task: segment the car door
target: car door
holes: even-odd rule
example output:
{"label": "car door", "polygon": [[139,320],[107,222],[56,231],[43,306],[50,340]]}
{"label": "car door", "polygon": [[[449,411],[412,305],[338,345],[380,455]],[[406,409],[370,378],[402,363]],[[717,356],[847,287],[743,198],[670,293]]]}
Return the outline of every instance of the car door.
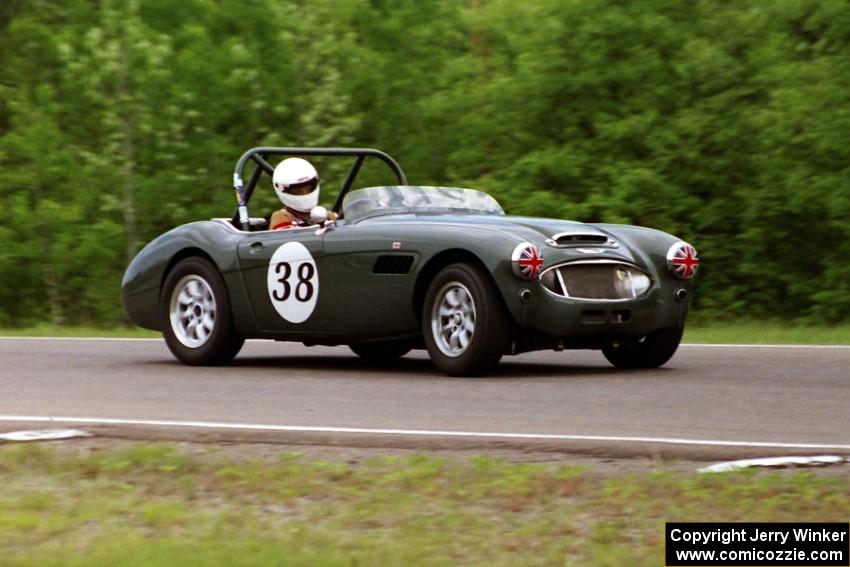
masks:
{"label": "car door", "polygon": [[261,331],[307,339],[315,335],[334,334],[338,329],[334,326],[333,307],[327,296],[328,282],[323,273],[324,263],[322,236],[317,234],[316,226],[284,230],[256,232],[244,237],[238,245],[238,252],[240,267],[253,312]]}

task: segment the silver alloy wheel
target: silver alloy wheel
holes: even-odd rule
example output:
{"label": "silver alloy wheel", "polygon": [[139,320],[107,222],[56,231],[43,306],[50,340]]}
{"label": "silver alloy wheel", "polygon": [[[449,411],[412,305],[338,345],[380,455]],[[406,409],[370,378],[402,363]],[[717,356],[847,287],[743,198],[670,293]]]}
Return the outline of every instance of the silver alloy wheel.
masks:
{"label": "silver alloy wheel", "polygon": [[431,314],[431,323],[432,335],[437,346],[444,355],[451,357],[458,357],[466,351],[474,335],[476,318],[475,304],[471,294],[466,286],[456,280],[445,284],[436,295]]}
{"label": "silver alloy wheel", "polygon": [[216,310],[216,303],[211,287],[205,279],[195,274],[190,274],[180,279],[173,289],[169,309],[171,326],[175,336],[183,345],[189,348],[198,348],[202,346],[208,341],[215,326]]}

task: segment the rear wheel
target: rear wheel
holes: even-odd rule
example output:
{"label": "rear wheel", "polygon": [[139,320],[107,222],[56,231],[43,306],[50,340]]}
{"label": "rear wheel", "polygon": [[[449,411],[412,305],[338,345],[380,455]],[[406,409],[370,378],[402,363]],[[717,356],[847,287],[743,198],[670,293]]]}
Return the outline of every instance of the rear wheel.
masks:
{"label": "rear wheel", "polygon": [[654,368],[662,366],[671,358],[678,348],[683,332],[683,328],[668,328],[649,333],[641,341],[622,342],[615,346],[604,347],[602,351],[607,360],[619,368]]}
{"label": "rear wheel", "polygon": [[389,343],[361,344],[349,345],[349,348],[360,357],[367,361],[376,362],[394,360],[402,357],[410,351],[410,347],[405,344]]}
{"label": "rear wheel", "polygon": [[191,257],[177,263],[166,278],[161,299],[161,311],[163,334],[167,345],[176,358],[185,364],[196,365],[215,365],[227,363],[235,357],[244,343],[244,338],[236,336],[233,330],[232,316],[224,281],[214,265],[204,258]]}
{"label": "rear wheel", "polygon": [[431,284],[425,298],[422,320],[422,329],[425,343],[431,359],[439,369],[452,376],[471,376],[485,373],[494,367],[504,354],[509,337],[509,318],[500,294],[487,273],[477,265],[468,263],[450,264],[439,272]]}

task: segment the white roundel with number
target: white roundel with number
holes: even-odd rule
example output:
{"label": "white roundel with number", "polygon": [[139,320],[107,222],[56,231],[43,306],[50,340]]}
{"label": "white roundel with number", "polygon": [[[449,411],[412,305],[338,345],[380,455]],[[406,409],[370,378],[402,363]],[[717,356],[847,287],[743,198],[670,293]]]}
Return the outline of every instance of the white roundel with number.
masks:
{"label": "white roundel with number", "polygon": [[272,304],[281,317],[292,323],[301,323],[307,320],[315,309],[319,290],[319,278],[316,264],[308,249],[300,242],[287,242],[279,247],[272,255],[267,274],[267,290]]}

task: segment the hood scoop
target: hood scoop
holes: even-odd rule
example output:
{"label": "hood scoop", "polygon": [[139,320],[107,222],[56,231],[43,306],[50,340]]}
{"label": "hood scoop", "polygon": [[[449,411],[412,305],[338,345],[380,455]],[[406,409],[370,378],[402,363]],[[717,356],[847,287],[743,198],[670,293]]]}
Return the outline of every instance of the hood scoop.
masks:
{"label": "hood scoop", "polygon": [[560,248],[576,246],[598,246],[617,247],[618,243],[603,233],[595,231],[579,230],[572,230],[555,234],[545,240],[547,245]]}

